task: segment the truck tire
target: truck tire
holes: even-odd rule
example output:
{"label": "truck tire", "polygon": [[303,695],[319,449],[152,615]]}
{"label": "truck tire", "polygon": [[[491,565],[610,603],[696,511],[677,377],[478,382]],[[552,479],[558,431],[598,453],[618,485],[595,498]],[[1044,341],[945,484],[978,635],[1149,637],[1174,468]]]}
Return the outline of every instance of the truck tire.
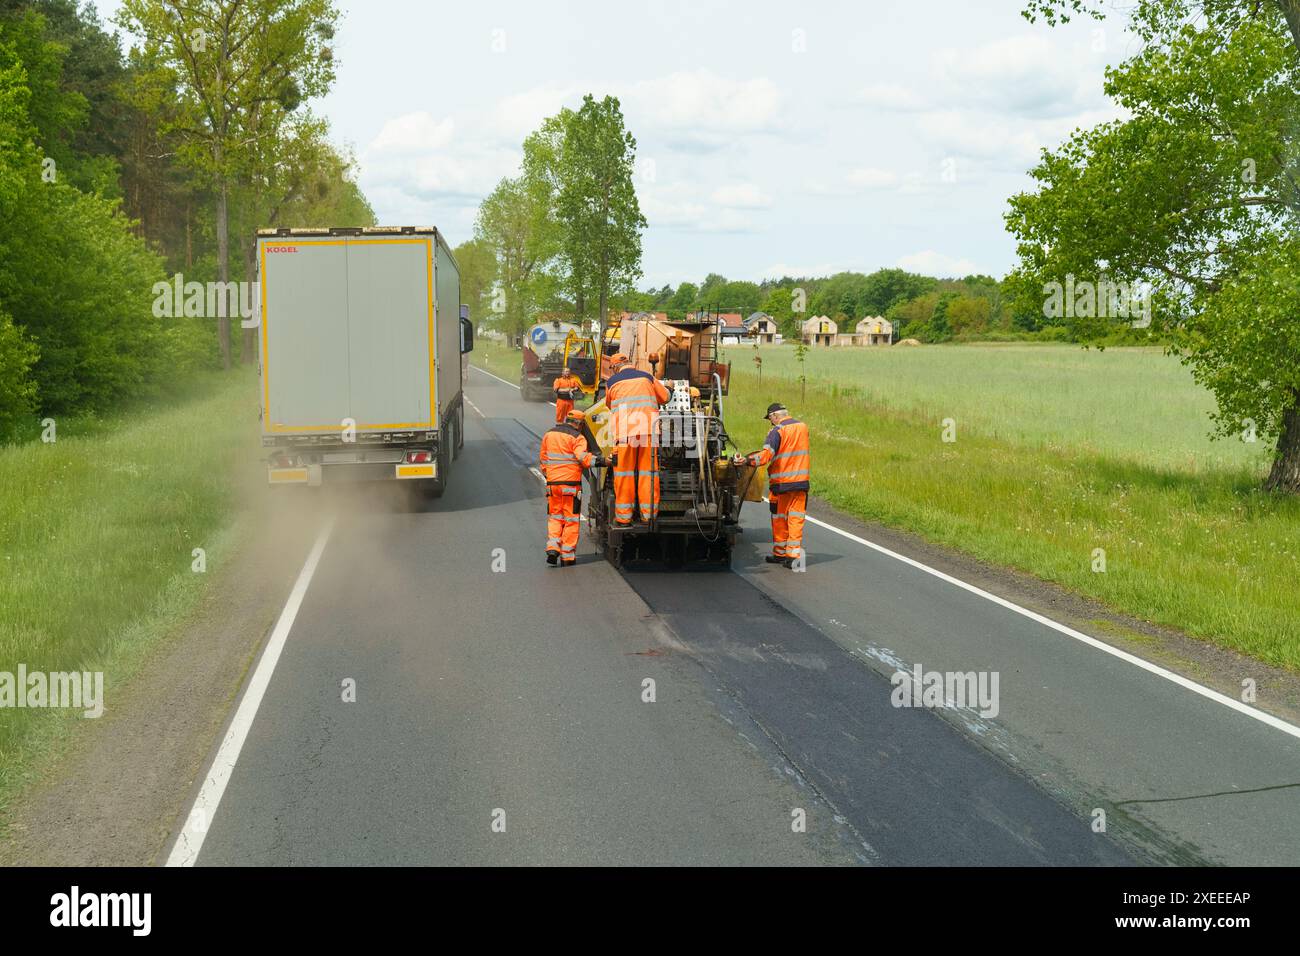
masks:
{"label": "truck tire", "polygon": [[[449,481],[450,464],[453,457],[453,449],[456,436],[453,434],[447,437],[447,441],[439,440],[438,457],[438,477],[432,484],[436,486],[437,491],[434,497],[441,497],[448,485]],[[454,419],[450,419],[450,423],[453,430],[455,429]]]}

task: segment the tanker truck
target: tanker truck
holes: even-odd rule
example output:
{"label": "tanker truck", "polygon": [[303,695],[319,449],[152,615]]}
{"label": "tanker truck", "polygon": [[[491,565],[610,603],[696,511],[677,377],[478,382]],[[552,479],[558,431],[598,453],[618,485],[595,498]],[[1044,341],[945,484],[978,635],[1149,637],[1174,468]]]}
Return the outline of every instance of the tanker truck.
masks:
{"label": "tanker truck", "polygon": [[[720,362],[717,351],[718,325],[712,317],[701,316],[687,322],[632,317],[610,327],[602,338],[602,357],[606,362],[615,351],[627,356],[630,365],[654,375],[668,386],[671,400],[661,409],[654,437],[659,449],[660,502],[656,518],[628,529],[614,527],[613,467],[590,469],[588,521],[595,544],[616,568],[648,564],[677,568],[690,564],[729,568],[743,501],[760,501],[763,482],[758,469],[733,464],[727,448],[733,444],[725,428],[723,413],[731,365]],[[608,458],[612,453],[611,414],[601,391],[588,412],[584,427],[589,446]]]}
{"label": "tanker truck", "polygon": [[598,371],[593,348],[575,348],[573,343],[591,343],[578,324],[556,318],[533,324],[522,339],[522,360],[519,383],[521,397],[526,401],[547,401],[554,398],[554,382],[560,375],[567,361],[572,373],[580,379],[589,395],[596,388]]}

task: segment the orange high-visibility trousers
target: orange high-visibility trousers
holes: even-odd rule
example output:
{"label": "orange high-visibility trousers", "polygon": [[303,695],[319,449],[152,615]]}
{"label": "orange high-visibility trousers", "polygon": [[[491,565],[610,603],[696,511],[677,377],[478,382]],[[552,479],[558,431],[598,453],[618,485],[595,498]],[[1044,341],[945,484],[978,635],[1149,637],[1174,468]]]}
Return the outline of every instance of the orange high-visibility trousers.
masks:
{"label": "orange high-visibility trousers", "polygon": [[616,461],[613,474],[615,501],[614,524],[629,525],[638,511],[642,521],[648,522],[657,516],[660,494],[657,447],[653,442],[645,441],[639,444],[617,446],[615,450]]}
{"label": "orange high-visibility trousers", "polygon": [[777,557],[798,559],[803,556],[803,533],[807,495],[807,491],[791,491],[771,495],[772,515],[773,553]]}
{"label": "orange high-visibility trousers", "polygon": [[562,398],[557,398],[556,403],[556,413],[555,422],[558,424],[564,422],[568,414],[574,408],[574,401]]}
{"label": "orange high-visibility trousers", "polygon": [[546,550],[559,552],[561,562],[567,564],[576,562],[576,550],[579,539],[581,518],[580,511],[580,487],[572,485],[547,485],[547,539]]}

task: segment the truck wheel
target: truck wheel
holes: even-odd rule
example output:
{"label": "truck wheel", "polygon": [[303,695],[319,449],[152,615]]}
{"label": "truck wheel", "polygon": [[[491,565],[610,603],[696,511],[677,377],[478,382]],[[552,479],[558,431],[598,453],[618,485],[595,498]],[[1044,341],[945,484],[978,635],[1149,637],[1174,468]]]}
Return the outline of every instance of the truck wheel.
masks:
{"label": "truck wheel", "polygon": [[[438,460],[438,478],[433,482],[438,488],[437,497],[441,497],[448,485],[450,468],[450,464],[453,457],[453,449],[456,437],[453,433],[447,441],[439,441]],[[456,428],[453,421],[452,429]]]}

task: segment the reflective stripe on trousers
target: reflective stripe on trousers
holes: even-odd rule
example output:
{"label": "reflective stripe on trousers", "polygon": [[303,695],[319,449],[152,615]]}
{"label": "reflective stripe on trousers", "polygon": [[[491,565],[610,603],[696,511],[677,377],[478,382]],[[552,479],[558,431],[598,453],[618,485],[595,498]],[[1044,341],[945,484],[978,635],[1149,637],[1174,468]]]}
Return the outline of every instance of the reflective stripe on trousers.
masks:
{"label": "reflective stripe on trousers", "polygon": [[575,557],[581,526],[581,516],[574,504],[579,501],[579,488],[572,486],[552,485],[547,487],[547,551],[559,550],[563,558],[567,559]]}
{"label": "reflective stripe on trousers", "polygon": [[772,494],[771,500],[775,506],[772,518],[773,554],[779,557],[798,558],[803,554],[802,541],[806,507],[807,491],[792,491]]}
{"label": "reflective stripe on trousers", "polygon": [[655,445],[620,445],[615,450],[617,461],[613,475],[615,502],[615,523],[630,523],[638,509],[642,520],[647,522],[657,515],[660,496],[660,483],[658,469],[658,450]]}

